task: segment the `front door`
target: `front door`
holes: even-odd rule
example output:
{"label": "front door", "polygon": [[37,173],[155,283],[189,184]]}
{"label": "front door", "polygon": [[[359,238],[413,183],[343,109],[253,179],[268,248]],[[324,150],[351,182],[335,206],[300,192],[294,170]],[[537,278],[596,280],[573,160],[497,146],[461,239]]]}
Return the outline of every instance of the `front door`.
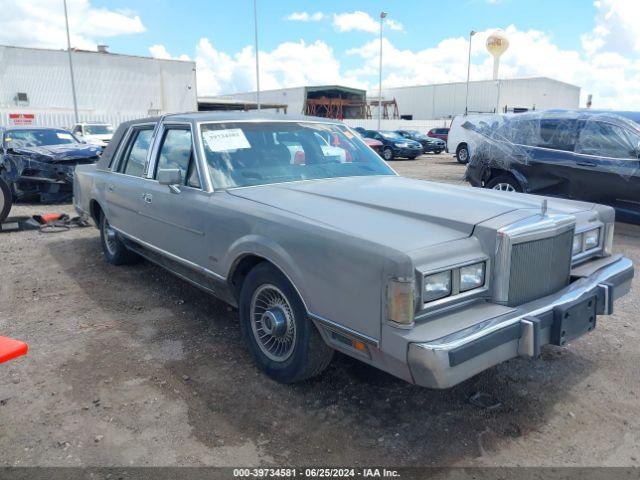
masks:
{"label": "front door", "polygon": [[[153,179],[149,181],[143,192],[145,207],[143,212],[149,229],[145,234],[146,241],[152,245],[181,259],[197,265],[206,265],[208,252],[205,225],[209,212],[210,193],[205,192],[194,152],[191,127],[187,125],[163,125],[162,135],[155,159],[151,164]],[[165,185],[159,184],[156,179],[158,171],[164,169],[179,169],[182,173],[182,184],[176,192]]]}

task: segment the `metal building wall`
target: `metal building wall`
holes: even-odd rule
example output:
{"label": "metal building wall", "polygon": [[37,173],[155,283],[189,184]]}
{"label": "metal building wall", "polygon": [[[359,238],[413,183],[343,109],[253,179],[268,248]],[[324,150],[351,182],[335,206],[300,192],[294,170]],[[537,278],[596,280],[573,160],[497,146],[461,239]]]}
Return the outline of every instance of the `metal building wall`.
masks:
{"label": "metal building wall", "polygon": [[[194,62],[155,59],[149,58],[105,53],[74,51],[73,58],[79,113],[82,121],[108,120],[114,123],[133,118],[139,118],[150,114],[197,110],[196,74]],[[62,125],[73,123],[73,104],[67,51],[62,51],[0,46],[0,122],[5,123],[9,113],[35,113],[35,123]],[[28,104],[19,104],[15,98],[18,91],[28,94]]]}
{"label": "metal building wall", "polygon": [[[293,88],[287,88],[271,90],[264,90],[260,92],[260,99],[262,103],[283,104],[287,104],[287,114],[299,115],[302,114],[306,97],[306,91],[305,87],[295,87]],[[229,99],[235,99],[252,102],[256,102],[256,92],[245,92],[220,96],[218,98]]]}
{"label": "metal building wall", "polygon": [[[542,110],[553,108],[562,108],[571,109],[579,107],[580,87],[542,77],[527,79],[494,80],[470,82],[468,112],[485,112],[502,111],[506,104],[507,108],[519,107]],[[385,99],[397,99],[400,115],[413,115],[413,120],[448,118],[465,112],[466,82],[457,83],[389,88],[382,91]]]}

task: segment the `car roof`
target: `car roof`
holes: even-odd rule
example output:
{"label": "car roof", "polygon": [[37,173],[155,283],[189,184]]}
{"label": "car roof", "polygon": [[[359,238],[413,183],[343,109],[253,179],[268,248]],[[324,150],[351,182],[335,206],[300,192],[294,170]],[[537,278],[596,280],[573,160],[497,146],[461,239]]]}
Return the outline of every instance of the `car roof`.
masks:
{"label": "car roof", "polygon": [[300,121],[308,121],[338,124],[343,124],[338,120],[329,118],[300,115],[293,115],[261,111],[242,112],[234,111],[225,111],[223,112],[191,112],[168,114],[161,117],[151,117],[132,121],[131,123],[145,123],[156,122],[161,118],[164,122],[173,120],[176,121],[201,122],[216,122],[227,121],[231,122],[252,121],[289,121],[293,122]]}
{"label": "car roof", "polygon": [[34,126],[21,125],[23,126],[16,126],[8,125],[6,126],[1,126],[0,129],[7,131],[12,130],[61,130],[68,131],[68,129],[60,127],[40,126],[32,125]]}

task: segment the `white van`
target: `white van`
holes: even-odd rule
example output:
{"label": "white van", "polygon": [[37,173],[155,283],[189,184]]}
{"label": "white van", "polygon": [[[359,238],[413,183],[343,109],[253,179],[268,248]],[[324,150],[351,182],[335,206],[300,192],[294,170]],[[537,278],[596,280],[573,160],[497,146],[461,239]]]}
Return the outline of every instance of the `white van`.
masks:
{"label": "white van", "polygon": [[455,156],[458,162],[464,164],[468,163],[474,144],[474,139],[479,136],[471,130],[461,126],[467,121],[477,126],[481,122],[487,122],[492,119],[495,119],[496,114],[470,114],[468,115],[459,115],[454,117],[451,123],[447,143],[447,151]]}

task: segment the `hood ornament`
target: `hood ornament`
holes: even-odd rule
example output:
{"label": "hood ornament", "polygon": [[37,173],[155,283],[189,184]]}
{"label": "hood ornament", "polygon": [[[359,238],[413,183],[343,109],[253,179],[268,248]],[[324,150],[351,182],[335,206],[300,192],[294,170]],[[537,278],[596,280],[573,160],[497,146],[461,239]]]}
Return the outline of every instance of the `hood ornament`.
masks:
{"label": "hood ornament", "polygon": [[548,204],[547,199],[543,199],[542,201],[541,208],[541,214],[543,217],[546,216],[548,207]]}

